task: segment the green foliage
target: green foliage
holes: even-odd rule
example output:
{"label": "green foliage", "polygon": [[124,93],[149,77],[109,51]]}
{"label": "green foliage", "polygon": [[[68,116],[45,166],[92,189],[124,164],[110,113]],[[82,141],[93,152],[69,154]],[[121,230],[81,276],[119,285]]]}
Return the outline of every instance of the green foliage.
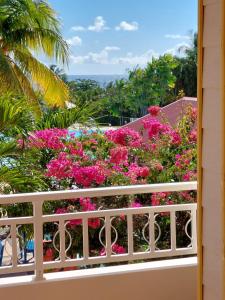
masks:
{"label": "green foliage", "polygon": [[44,188],[45,184],[42,177],[43,175],[37,171],[31,171],[32,160],[24,161],[23,158],[23,152],[22,148],[18,146],[17,140],[18,136],[25,137],[30,130],[34,129],[34,117],[28,106],[28,103],[26,99],[22,97],[17,97],[11,94],[0,96],[0,193],[21,192],[40,190]]}
{"label": "green foliage", "polygon": [[144,70],[139,68],[129,73],[129,81],[131,94],[130,94],[132,106],[135,108],[133,109],[140,111],[140,114],[143,114],[142,110],[152,105],[159,105],[163,106],[166,102],[168,95],[175,86],[176,78],[173,74],[173,70],[176,68],[177,64],[176,60],[171,55],[167,54],[162,56],[157,59],[153,58],[151,63],[150,61],[147,66]]}

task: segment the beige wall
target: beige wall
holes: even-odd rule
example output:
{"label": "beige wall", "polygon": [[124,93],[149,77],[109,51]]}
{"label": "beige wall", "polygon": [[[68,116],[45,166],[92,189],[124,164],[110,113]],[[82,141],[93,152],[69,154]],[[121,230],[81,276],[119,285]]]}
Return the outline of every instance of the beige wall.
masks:
{"label": "beige wall", "polygon": [[222,86],[221,82],[222,72],[222,42],[222,32],[221,28],[222,20],[221,5],[223,0],[204,0],[203,50],[203,120],[202,124],[203,130],[203,155],[202,159],[203,175],[202,205],[203,207],[203,234],[202,238],[203,248],[203,290],[204,300],[223,300],[223,294],[223,218],[222,214],[223,206],[223,140],[224,137],[222,115],[223,108],[222,103]]}
{"label": "beige wall", "polygon": [[47,280],[43,283],[31,283],[27,285],[20,285],[12,287],[0,288],[0,299],[13,300],[65,300],[69,299],[74,300],[139,300],[171,300],[196,300],[197,272],[197,264],[175,267],[168,267],[163,270],[159,268],[149,270],[132,272],[123,272],[109,275],[103,274],[99,276],[95,276],[72,279],[66,279],[58,281]]}

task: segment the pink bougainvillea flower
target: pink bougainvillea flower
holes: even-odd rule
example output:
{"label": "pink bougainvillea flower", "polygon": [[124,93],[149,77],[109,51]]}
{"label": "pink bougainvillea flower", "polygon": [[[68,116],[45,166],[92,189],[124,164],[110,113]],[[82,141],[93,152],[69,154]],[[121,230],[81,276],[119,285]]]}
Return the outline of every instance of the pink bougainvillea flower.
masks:
{"label": "pink bougainvillea flower", "polygon": [[57,214],[63,214],[68,212],[69,211],[65,208],[57,208],[55,212]]}
{"label": "pink bougainvillea flower", "polygon": [[197,130],[193,129],[195,130],[192,130],[189,136],[189,141],[192,143],[196,143],[197,141]]}
{"label": "pink bougainvillea flower", "polygon": [[197,108],[192,107],[191,110],[191,116],[195,121],[197,117]]}
{"label": "pink bougainvillea flower", "polygon": [[118,244],[114,244],[112,247],[112,251],[117,254],[125,254],[126,253],[126,249],[122,246]]}
{"label": "pink bougainvillea flower", "polygon": [[171,141],[173,145],[177,145],[177,146],[181,144],[182,140],[180,134],[178,132],[174,131],[173,132],[172,131],[170,135],[171,137]]}
{"label": "pink bougainvillea flower", "polygon": [[157,162],[157,164],[156,162],[154,166],[157,171],[162,171],[164,168],[160,162]]}
{"label": "pink bougainvillea flower", "polygon": [[[80,219],[74,219],[69,221],[69,225],[70,227],[74,227],[78,225],[81,225],[82,224],[82,220]],[[72,212],[67,208],[57,208],[55,212],[57,214],[62,214]]]}
{"label": "pink bougainvillea flower", "polygon": [[112,141],[117,144],[124,146],[128,146],[136,148],[138,148],[141,146],[142,142],[142,138],[140,134],[136,131],[132,129],[128,128],[120,128],[116,130],[110,130],[105,133],[105,136],[111,141]]}
{"label": "pink bougainvillea flower", "polygon": [[162,124],[158,119],[153,117],[149,117],[142,122],[145,129],[148,129],[148,135],[150,139],[158,137],[161,134],[170,133],[171,131],[171,127],[167,124]]}
{"label": "pink bougainvillea flower", "polygon": [[196,180],[197,175],[196,172],[192,171],[188,171],[187,173],[183,175],[183,180],[186,181]]}
{"label": "pink bougainvillea flower", "polygon": [[158,192],[160,193],[153,193],[151,196],[151,205],[154,206],[158,206],[162,204],[166,204],[163,202],[165,202],[167,195],[168,197],[167,193],[163,192]]}
{"label": "pink bougainvillea flower", "polygon": [[85,198],[81,197],[79,200],[80,206],[81,206],[83,211],[92,211],[96,210],[96,205],[93,203],[92,203],[90,198]]}
{"label": "pink bougainvillea flower", "polygon": [[72,155],[76,155],[77,156],[82,157],[84,156],[83,147],[82,143],[80,142],[76,142],[76,144],[71,144],[67,145],[67,148]]}
{"label": "pink bougainvillea flower", "polygon": [[63,179],[71,177],[72,173],[71,172],[72,168],[72,164],[71,160],[67,158],[68,154],[64,152],[60,152],[57,158],[51,160],[47,165],[47,171],[46,176],[49,177],[54,177],[60,180],[61,179]]}
{"label": "pink bougainvillea flower", "polygon": [[[120,246],[120,245],[116,243],[116,245],[115,243],[112,247],[112,252],[116,254],[124,254],[126,253],[126,249],[122,246]],[[105,248],[102,248],[100,251],[100,256],[104,256],[106,255],[106,251]]]}
{"label": "pink bougainvillea flower", "polygon": [[[82,211],[92,211],[96,210],[96,205],[93,203],[92,203],[90,198],[80,198],[79,200],[80,206],[81,204]],[[93,228],[94,229],[99,228],[100,224],[100,219],[98,218],[90,218],[92,219],[88,219],[88,223],[89,227]]]}
{"label": "pink bougainvillea flower", "polygon": [[128,151],[127,147],[123,146],[124,147],[118,147],[110,149],[110,162],[119,165],[124,163],[127,162],[128,158]]}
{"label": "pink bougainvillea flower", "polygon": [[49,149],[60,150],[65,148],[65,146],[62,140],[66,138],[68,135],[68,130],[66,129],[62,129],[54,128],[52,129],[47,129],[36,131],[31,134],[28,139],[28,147],[32,147],[40,149],[48,148]]}
{"label": "pink bougainvillea flower", "polygon": [[150,116],[157,116],[159,113],[161,109],[159,106],[151,106],[148,108],[148,112],[152,115]]}
{"label": "pink bougainvillea flower", "polygon": [[144,167],[140,167],[139,171],[139,175],[140,177],[144,177],[144,178],[149,176],[150,175],[150,171],[148,167],[146,166]]}
{"label": "pink bougainvillea flower", "polygon": [[132,208],[138,208],[143,206],[138,202],[136,201],[134,202],[132,202],[130,206]]}
{"label": "pink bougainvillea flower", "polygon": [[99,185],[103,183],[105,181],[106,177],[104,170],[100,166],[96,165],[92,166],[88,166],[84,167],[76,166],[72,169],[72,175],[76,183],[76,184],[81,185],[85,187],[89,187],[93,184],[97,184]]}

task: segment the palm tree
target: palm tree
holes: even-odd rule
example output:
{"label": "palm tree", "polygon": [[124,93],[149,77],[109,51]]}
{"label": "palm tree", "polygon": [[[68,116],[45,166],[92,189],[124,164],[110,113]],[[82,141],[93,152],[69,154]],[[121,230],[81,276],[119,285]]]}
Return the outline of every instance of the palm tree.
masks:
{"label": "palm tree", "polygon": [[46,102],[50,105],[59,106],[63,106],[69,95],[68,89],[65,83],[61,80],[59,76],[53,72],[36,58],[37,53],[43,53],[49,58],[63,64],[67,63],[68,57],[68,47],[61,35],[59,30],[60,24],[56,17],[55,11],[44,1],[40,0],[0,0],[0,70],[1,94],[8,90],[28,96],[32,103],[37,104],[37,97],[35,91],[40,90]]}

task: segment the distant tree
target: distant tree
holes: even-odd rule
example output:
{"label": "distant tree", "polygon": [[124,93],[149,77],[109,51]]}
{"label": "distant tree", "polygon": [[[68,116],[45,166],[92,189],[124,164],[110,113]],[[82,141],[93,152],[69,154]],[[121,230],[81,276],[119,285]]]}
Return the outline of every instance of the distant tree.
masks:
{"label": "distant tree", "polygon": [[100,86],[96,81],[87,79],[81,79],[77,80],[68,82],[68,86],[70,91],[70,101],[74,103],[74,104],[81,105],[93,102],[98,101],[103,98],[104,94],[104,89],[100,87]]}
{"label": "distant tree", "polygon": [[66,74],[63,69],[60,68],[56,65],[50,65],[50,70],[56,74],[60,79],[66,83],[67,83],[68,79]]}
{"label": "distant tree", "polygon": [[129,83],[128,81],[129,89],[130,106],[136,111],[139,116],[146,114],[147,108],[151,105],[159,105],[163,106],[168,102],[168,98],[173,90],[176,82],[176,78],[172,71],[177,67],[177,62],[172,55],[166,54],[156,59],[154,57],[151,63],[150,61],[145,69],[137,68],[129,72]]}
{"label": "distant tree", "polygon": [[174,74],[177,78],[175,86],[175,93],[180,93],[178,92],[182,90],[186,96],[195,97],[197,96],[197,42],[198,38],[197,33],[195,33],[192,39],[192,43],[190,47],[186,47],[180,50],[184,53],[184,57],[176,57],[177,62],[178,62],[177,66],[174,71]]}

